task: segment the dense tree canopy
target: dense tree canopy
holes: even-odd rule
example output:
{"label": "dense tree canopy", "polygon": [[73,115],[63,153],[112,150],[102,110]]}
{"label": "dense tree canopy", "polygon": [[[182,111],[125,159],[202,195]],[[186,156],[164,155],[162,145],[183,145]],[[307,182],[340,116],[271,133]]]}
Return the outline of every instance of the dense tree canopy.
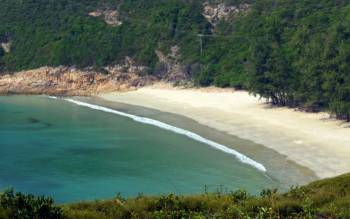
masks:
{"label": "dense tree canopy", "polygon": [[[185,45],[184,53],[193,53],[186,51],[192,49],[190,39],[195,34],[205,30],[208,24],[201,15],[200,5],[190,1],[181,1],[177,0],[163,1],[150,0],[146,1],[117,0],[113,1],[107,1],[91,0],[87,1],[65,0],[50,1],[42,0],[35,1],[27,0],[5,0],[0,2],[0,39],[6,38],[12,41],[12,52],[3,58],[7,70],[15,70],[39,67],[43,65],[75,65],[80,67],[91,66],[102,66],[123,60],[125,56],[130,56],[140,63],[152,67],[156,61],[155,48],[167,49],[168,45],[176,44]],[[89,13],[98,9],[105,10],[118,10],[123,21],[121,26],[115,27],[108,25],[101,18],[88,16]]]}

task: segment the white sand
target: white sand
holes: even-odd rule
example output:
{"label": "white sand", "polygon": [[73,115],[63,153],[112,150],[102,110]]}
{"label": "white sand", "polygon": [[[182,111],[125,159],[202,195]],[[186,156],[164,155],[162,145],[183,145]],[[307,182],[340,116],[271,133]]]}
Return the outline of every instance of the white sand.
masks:
{"label": "white sand", "polygon": [[202,124],[230,134],[262,144],[284,155],[289,159],[312,170],[321,178],[331,177],[345,173],[350,172],[350,124],[330,119],[328,113],[306,113],[287,108],[271,108],[262,101],[255,97],[251,96],[246,92],[227,89],[208,88],[204,89],[186,89],[174,88],[168,85],[159,84],[149,87],[142,88],[136,91],[107,93],[99,96],[107,100],[141,106],[181,115],[191,118]]}

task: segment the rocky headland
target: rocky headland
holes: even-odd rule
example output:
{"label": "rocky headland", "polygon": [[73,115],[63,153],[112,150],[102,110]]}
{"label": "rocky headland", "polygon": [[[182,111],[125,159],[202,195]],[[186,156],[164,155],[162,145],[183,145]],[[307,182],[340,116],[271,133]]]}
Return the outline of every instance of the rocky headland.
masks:
{"label": "rocky headland", "polygon": [[151,76],[142,76],[136,72],[130,72],[130,68],[126,71],[121,71],[120,67],[109,67],[104,69],[104,71],[88,70],[90,69],[82,70],[72,67],[44,67],[36,69],[18,72],[13,74],[0,74],[0,95],[19,94],[44,94],[51,95],[74,96],[90,96],[105,92],[118,91],[123,91],[132,90],[142,86],[152,84],[155,78]]}

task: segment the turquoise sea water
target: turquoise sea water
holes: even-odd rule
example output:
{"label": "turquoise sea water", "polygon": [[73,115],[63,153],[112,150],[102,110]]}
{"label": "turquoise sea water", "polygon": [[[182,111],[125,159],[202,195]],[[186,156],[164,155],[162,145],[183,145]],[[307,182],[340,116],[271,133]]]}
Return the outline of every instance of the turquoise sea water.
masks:
{"label": "turquoise sea water", "polygon": [[67,202],[108,198],[112,198],[119,192],[124,196],[135,196],[140,193],[147,194],[162,194],[167,193],[190,194],[203,192],[206,184],[211,191],[221,188],[232,190],[243,188],[253,193],[258,193],[264,188],[279,187],[280,183],[272,179],[262,172],[251,166],[242,163],[233,156],[184,136],[153,126],[133,121],[132,119],[83,107],[61,100],[50,99],[43,96],[9,96],[0,98],[0,189],[12,187],[19,191],[41,195],[49,195],[59,202]]}

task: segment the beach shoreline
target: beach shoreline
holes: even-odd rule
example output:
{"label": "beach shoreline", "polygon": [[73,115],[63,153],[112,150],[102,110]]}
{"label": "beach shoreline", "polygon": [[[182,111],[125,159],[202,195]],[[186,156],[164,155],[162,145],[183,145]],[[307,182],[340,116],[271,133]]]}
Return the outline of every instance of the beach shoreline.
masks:
{"label": "beach shoreline", "polygon": [[[188,137],[197,141],[199,140],[194,136],[200,136],[215,144],[219,144],[229,150],[231,149],[259,163],[264,166],[265,170],[260,172],[266,177],[272,179],[280,185],[279,189],[286,192],[291,186],[304,185],[319,179],[312,171],[305,167],[301,166],[290,160],[286,160],[284,156],[262,145],[246,140],[240,138],[199,123],[192,119],[178,114],[170,113],[150,108],[110,101],[97,97],[71,97],[72,100],[78,101],[77,105],[87,105],[88,108],[115,114],[123,114],[133,120],[135,116],[143,120],[151,122],[151,123],[147,125],[158,126],[154,123],[162,123],[173,128],[183,130],[187,133],[193,133]],[[241,160],[225,150],[221,151],[228,154],[234,160]],[[205,143],[207,145],[215,150],[219,150],[214,145]],[[167,130],[173,132],[175,130]]]}
{"label": "beach shoreline", "polygon": [[350,130],[347,123],[331,119],[327,113],[312,113],[300,112],[293,109],[281,107],[275,108],[267,104],[261,99],[254,97],[243,91],[235,91],[231,89],[209,88],[181,88],[162,83],[158,83],[151,86],[147,86],[134,91],[122,92],[111,92],[98,95],[102,100],[138,106],[175,114],[187,117],[201,124],[225,133],[260,144],[281,154],[286,160],[294,162],[311,170],[320,178],[326,178],[336,176],[350,171]]}

